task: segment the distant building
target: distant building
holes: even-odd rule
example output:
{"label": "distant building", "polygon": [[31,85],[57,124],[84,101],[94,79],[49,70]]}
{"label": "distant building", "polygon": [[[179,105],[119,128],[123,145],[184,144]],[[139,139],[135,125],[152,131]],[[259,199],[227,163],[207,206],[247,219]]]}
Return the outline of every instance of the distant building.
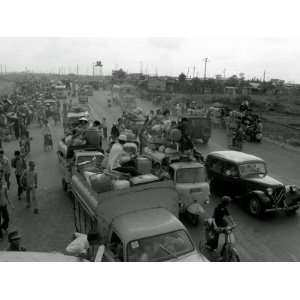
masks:
{"label": "distant building", "polygon": [[237,87],[225,87],[224,93],[227,95],[234,96],[236,96],[237,92]]}
{"label": "distant building", "polygon": [[270,81],[273,86],[283,86],[285,82],[284,80],[276,79],[271,79]]}
{"label": "distant building", "polygon": [[166,91],[167,84],[166,80],[164,80],[151,78],[148,80],[147,87],[147,88],[149,91],[162,92]]}

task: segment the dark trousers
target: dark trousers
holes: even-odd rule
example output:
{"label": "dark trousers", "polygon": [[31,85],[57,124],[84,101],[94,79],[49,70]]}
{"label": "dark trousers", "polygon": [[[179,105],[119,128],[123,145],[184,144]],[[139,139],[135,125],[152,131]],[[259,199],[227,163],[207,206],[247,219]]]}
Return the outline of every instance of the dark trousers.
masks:
{"label": "dark trousers", "polygon": [[23,189],[21,183],[21,175],[16,174],[16,179],[18,187],[18,197],[20,197],[23,191]]}
{"label": "dark trousers", "polygon": [[2,230],[7,230],[9,223],[9,215],[8,210],[6,205],[4,206],[0,206],[0,238],[4,237],[3,236],[3,234]]}
{"label": "dark trousers", "polygon": [[105,139],[107,139],[107,129],[105,126],[103,129],[103,134]]}
{"label": "dark trousers", "polygon": [[135,167],[123,165],[124,166],[116,168],[113,170],[123,173],[129,173],[130,175],[134,177],[137,176],[141,175],[136,169]]}
{"label": "dark trousers", "polygon": [[10,186],[10,175],[11,174],[7,173],[4,175],[5,179],[5,180],[7,184],[7,187],[9,190]]}

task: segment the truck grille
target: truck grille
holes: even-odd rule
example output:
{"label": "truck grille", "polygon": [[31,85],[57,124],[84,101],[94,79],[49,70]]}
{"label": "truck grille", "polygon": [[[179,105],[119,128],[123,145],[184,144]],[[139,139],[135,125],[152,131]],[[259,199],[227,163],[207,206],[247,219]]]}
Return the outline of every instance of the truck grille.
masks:
{"label": "truck grille", "polygon": [[284,186],[280,187],[278,187],[274,189],[273,194],[273,206],[276,207],[283,207],[286,199],[286,191]]}

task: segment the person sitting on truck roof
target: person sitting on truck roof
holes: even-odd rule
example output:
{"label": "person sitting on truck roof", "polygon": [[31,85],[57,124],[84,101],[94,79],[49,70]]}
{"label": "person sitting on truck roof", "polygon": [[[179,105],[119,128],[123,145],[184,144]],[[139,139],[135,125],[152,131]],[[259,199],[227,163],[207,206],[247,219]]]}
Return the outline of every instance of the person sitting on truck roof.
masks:
{"label": "person sitting on truck roof", "polygon": [[192,141],[189,136],[187,127],[188,119],[186,118],[182,118],[181,122],[179,123],[178,128],[181,132],[181,139],[179,143],[180,143],[180,149],[181,151],[190,150],[194,148]]}
{"label": "person sitting on truck roof", "polygon": [[136,176],[140,175],[134,166],[134,160],[135,156],[131,155],[124,150],[124,145],[127,141],[127,139],[126,135],[120,135],[117,142],[113,144],[113,145],[110,151],[108,161],[108,168],[111,172],[113,170],[124,173],[128,173],[132,176]]}

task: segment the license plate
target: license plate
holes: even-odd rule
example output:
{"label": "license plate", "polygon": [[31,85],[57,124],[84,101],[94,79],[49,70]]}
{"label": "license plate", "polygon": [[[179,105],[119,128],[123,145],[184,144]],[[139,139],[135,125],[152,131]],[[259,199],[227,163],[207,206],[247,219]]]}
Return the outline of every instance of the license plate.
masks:
{"label": "license plate", "polygon": [[190,192],[191,193],[201,192],[201,188],[193,188],[195,189],[191,189]]}

